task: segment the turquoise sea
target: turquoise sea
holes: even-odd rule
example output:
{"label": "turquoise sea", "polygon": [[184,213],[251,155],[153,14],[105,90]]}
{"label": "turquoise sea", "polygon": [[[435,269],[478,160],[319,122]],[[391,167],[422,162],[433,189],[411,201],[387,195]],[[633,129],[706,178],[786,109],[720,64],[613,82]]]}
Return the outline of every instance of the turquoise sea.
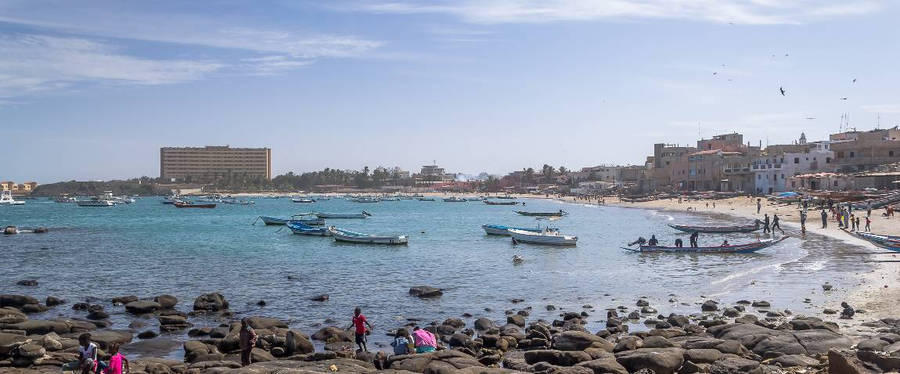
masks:
{"label": "turquoise sea", "polygon": [[[293,325],[310,334],[323,325],[348,325],[354,306],[360,306],[381,333],[400,326],[410,319],[427,323],[468,313],[505,323],[505,311],[533,307],[529,320],[553,320],[561,311],[546,311],[548,303],[565,310],[589,312],[590,330],[597,330],[605,320],[605,309],[622,305],[633,307],[637,297],[646,296],[660,313],[697,312],[705,296],[729,303],[742,299],[770,301],[775,308],[811,313],[839,304],[843,295],[857,283],[856,275],[870,268],[866,261],[873,250],[810,234],[804,241],[794,237],[753,255],[637,254],[620,249],[624,243],[654,234],[666,245],[679,236],[687,243],[687,236],[665,226],[669,223],[738,222],[728,217],[597,206],[533,199],[524,207],[490,206],[477,201],[455,203],[408,200],[363,204],[336,198],[311,204],[296,204],[287,199],[257,198],[252,206],[220,205],[214,209],[177,209],[149,196],[131,204],[102,209],[31,199],[26,205],[0,207],[0,225],[47,226],[50,233],[0,236],[0,293],[22,293],[42,298],[50,294],[74,302],[87,300],[106,304],[115,328],[127,328],[131,317],[108,302],[111,297],[133,294],[143,298],[165,293],[179,297],[178,309],[189,311],[195,296],[216,290],[224,294],[238,315],[263,315],[290,320]],[[410,235],[409,246],[380,246],[336,243],[330,238],[293,235],[285,227],[252,224],[258,215],[284,216],[307,211],[356,213],[366,209],[373,216],[364,220],[330,220],[328,224],[366,233],[394,233]],[[542,211],[564,209],[571,214],[550,224],[580,238],[576,248],[560,248],[511,243],[510,238],[484,235],[481,224],[535,226],[535,219],[514,214],[515,209]],[[407,295],[410,286],[429,285],[446,290],[440,299],[422,300]],[[33,318],[81,315],[64,306]],[[755,240],[756,234],[728,235],[731,244]],[[700,236],[701,243],[720,244],[723,236]],[[38,279],[37,288],[15,285],[21,279]],[[195,326],[216,325],[218,321],[193,318]],[[330,294],[328,302],[310,301],[311,296]],[[828,280],[836,289],[825,294],[820,285]],[[371,338],[380,345],[389,339],[379,332]],[[514,253],[526,258],[523,264],[513,265]],[[167,338],[184,339],[185,335],[175,333]],[[266,307],[255,306],[258,300],[266,300]]]}

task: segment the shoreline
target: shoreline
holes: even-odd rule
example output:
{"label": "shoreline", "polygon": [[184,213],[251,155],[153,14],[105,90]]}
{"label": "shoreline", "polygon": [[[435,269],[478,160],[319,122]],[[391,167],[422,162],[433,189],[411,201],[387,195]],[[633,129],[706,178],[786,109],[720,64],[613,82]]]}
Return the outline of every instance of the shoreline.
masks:
{"label": "shoreline", "polygon": [[[860,281],[848,293],[848,304],[865,311],[868,318],[889,318],[894,312],[894,300],[900,299],[900,269],[890,260],[900,260],[897,255],[889,251],[878,249],[867,242],[851,236],[837,228],[836,222],[829,216],[827,229],[821,229],[821,220],[816,210],[810,208],[807,223],[807,234],[822,235],[847,244],[872,250],[867,256],[875,258],[871,262],[873,270],[855,277]],[[721,214],[740,219],[762,219],[762,214],[769,213],[779,214],[784,226],[800,230],[799,214],[794,213],[798,210],[789,206],[764,203],[759,216],[755,212],[755,200],[742,197],[715,200],[715,207],[711,204],[714,200],[695,200],[678,203],[677,199],[656,200],[645,202],[623,202],[614,197],[606,199],[605,206],[675,212],[699,216],[705,214]],[[889,226],[891,220],[880,216],[880,211],[873,210],[871,218],[871,231],[893,235],[900,235],[900,228]],[[847,325],[861,334],[871,333],[872,329],[857,322]],[[826,319],[834,319],[834,315],[829,316],[820,312],[816,316]],[[570,198],[562,198],[561,201],[573,203],[583,203]]]}

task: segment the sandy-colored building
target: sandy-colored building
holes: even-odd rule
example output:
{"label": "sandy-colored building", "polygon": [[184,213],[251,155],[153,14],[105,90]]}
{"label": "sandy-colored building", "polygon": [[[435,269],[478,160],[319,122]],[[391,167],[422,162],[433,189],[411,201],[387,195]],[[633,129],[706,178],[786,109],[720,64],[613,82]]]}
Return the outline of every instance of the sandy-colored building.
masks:
{"label": "sandy-colored building", "polygon": [[17,192],[19,187],[15,182],[11,181],[2,181],[4,182],[0,182],[0,188],[2,188],[2,191],[10,191]]}
{"label": "sandy-colored building", "polygon": [[164,147],[160,149],[160,177],[168,182],[207,183],[229,178],[263,178],[268,180],[272,179],[271,164],[271,148],[233,148],[225,146],[187,147]]}
{"label": "sandy-colored building", "polygon": [[839,172],[858,172],[868,170],[880,165],[894,163],[900,161],[900,129],[895,127],[888,129],[878,129],[867,131],[849,131],[830,135],[831,149],[834,153],[834,165]]}

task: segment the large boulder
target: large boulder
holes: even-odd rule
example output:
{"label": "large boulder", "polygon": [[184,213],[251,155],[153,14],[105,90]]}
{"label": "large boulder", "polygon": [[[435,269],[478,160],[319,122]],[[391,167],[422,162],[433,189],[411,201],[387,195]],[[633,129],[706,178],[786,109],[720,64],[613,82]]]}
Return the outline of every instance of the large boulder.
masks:
{"label": "large boulder", "polygon": [[13,307],[4,307],[0,309],[0,325],[5,324],[11,324],[20,323],[29,319],[22,311]]}
{"label": "large boulder", "polygon": [[572,366],[582,362],[591,361],[592,357],[587,353],[583,351],[570,351],[548,350],[531,350],[525,352],[524,357],[526,362],[533,365],[539,362],[545,362],[553,365],[564,366]]}
{"label": "large boulder", "polygon": [[405,355],[393,356],[389,358],[389,364],[392,370],[398,371],[403,370],[420,373],[456,373],[473,367],[478,372],[484,369],[484,365],[473,357],[462,352],[453,350],[423,354]]}
{"label": "large boulder", "polygon": [[[125,330],[101,330],[97,331],[91,332],[91,340],[97,344],[100,348],[105,350],[113,343],[121,345],[131,342],[133,338],[133,334],[129,331]],[[68,337],[75,338],[78,338],[73,334]]]}
{"label": "large boulder", "polygon": [[143,314],[153,313],[161,308],[160,304],[154,301],[144,300],[140,300],[134,301],[125,304],[125,308],[127,312],[138,315]]}
{"label": "large boulder", "polygon": [[61,321],[31,320],[26,321],[14,324],[8,324],[1,326],[5,329],[18,330],[24,330],[29,335],[42,335],[53,332],[60,334],[69,333],[72,329],[72,324]]}
{"label": "large boulder", "polygon": [[614,356],[610,354],[611,355],[601,358],[594,359],[590,361],[582,362],[577,364],[578,367],[585,367],[592,370],[596,374],[606,373],[613,374],[628,374],[628,370],[620,364],[619,364]]}
{"label": "large boulder", "polygon": [[718,360],[711,365],[709,369],[710,373],[715,374],[747,373],[753,372],[761,365],[758,361],[747,359],[734,355],[729,354]]}
{"label": "large boulder", "polygon": [[684,350],[680,348],[640,348],[635,350],[619,352],[615,354],[618,362],[630,372],[634,372],[643,369],[648,369],[657,374],[673,374],[679,369],[684,361]]}
{"label": "large boulder", "polygon": [[113,298],[111,301],[113,304],[120,305],[125,305],[132,302],[138,301],[140,299],[135,295],[125,295],[127,296],[122,296]]}
{"label": "large boulder", "polygon": [[322,341],[328,343],[345,341],[343,342],[351,342],[354,340],[354,336],[349,332],[345,330],[335,327],[330,326],[322,328],[312,335],[311,338],[314,340]]}
{"label": "large boulder", "polygon": [[306,354],[314,352],[315,350],[314,346],[307,336],[298,330],[290,330],[286,333],[285,340],[285,352],[288,357],[294,354]]}
{"label": "large boulder", "polygon": [[202,295],[196,298],[194,304],[193,309],[196,311],[201,311],[214,312],[228,309],[229,305],[228,301],[219,292],[215,292]]}
{"label": "large boulder", "polygon": [[161,309],[172,309],[177,305],[178,299],[174,296],[166,294],[161,295],[157,296],[152,300],[160,304]]}
{"label": "large boulder", "polygon": [[443,291],[440,289],[428,286],[414,286],[409,289],[409,294],[421,298],[432,298],[439,297],[443,295]]}
{"label": "large boulder", "polygon": [[280,320],[274,318],[262,317],[249,317],[248,321],[251,327],[255,329],[264,329],[281,328],[285,329],[289,327],[287,323]]}
{"label": "large boulder", "polygon": [[474,325],[475,329],[483,331],[488,330],[494,327],[495,327],[494,322],[488,318],[482,317],[475,320]]}
{"label": "large boulder", "polygon": [[607,340],[595,335],[581,331],[566,331],[556,335],[552,348],[563,351],[580,351],[590,347],[600,348],[608,351],[612,351],[613,345]]}
{"label": "large boulder", "polygon": [[39,304],[38,300],[32,297],[23,295],[0,294],[0,307],[11,307],[20,308],[25,305],[30,304]]}

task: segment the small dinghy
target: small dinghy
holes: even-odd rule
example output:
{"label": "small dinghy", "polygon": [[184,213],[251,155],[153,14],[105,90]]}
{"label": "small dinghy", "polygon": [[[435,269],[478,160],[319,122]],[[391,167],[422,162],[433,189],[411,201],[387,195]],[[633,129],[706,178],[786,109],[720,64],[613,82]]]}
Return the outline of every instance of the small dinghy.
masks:
{"label": "small dinghy", "polygon": [[406,235],[388,236],[382,236],[366,234],[337,228],[333,226],[327,228],[336,241],[349,242],[353,243],[374,244],[399,245],[404,245],[408,244],[408,238]]}
{"label": "small dinghy", "polygon": [[790,236],[783,236],[778,239],[766,239],[750,243],[724,246],[690,247],[680,247],[658,246],[641,245],[637,248],[621,247],[624,249],[636,252],[660,252],[683,253],[752,253],[774,245],[788,238]]}
{"label": "small dinghy", "polygon": [[520,203],[517,201],[499,201],[483,200],[484,203],[488,205],[502,205],[506,206],[511,205],[516,205]]}
{"label": "small dinghy", "polygon": [[314,226],[320,226],[325,224],[325,219],[316,217],[315,215],[296,215],[291,218],[285,218],[266,216],[259,216],[258,219],[263,221],[265,225],[286,225],[287,223],[292,221],[301,223],[305,225]]}
{"label": "small dinghy", "polygon": [[443,201],[446,202],[464,202],[468,201],[464,198],[454,197],[451,197],[447,198],[443,198]]}
{"label": "small dinghy", "polygon": [[294,203],[315,203],[316,201],[315,199],[309,198],[293,198],[290,200]]}
{"label": "small dinghy", "polygon": [[331,232],[329,228],[321,227],[315,227],[304,224],[293,220],[286,223],[286,226],[295,234],[317,236],[331,236]]}
{"label": "small dinghy", "polygon": [[690,233],[694,232],[709,233],[746,233],[756,231],[760,229],[760,223],[757,219],[753,224],[749,225],[721,226],[708,226],[686,225],[681,225],[669,224],[669,226],[677,230]]}
{"label": "small dinghy", "polygon": [[575,246],[577,242],[577,236],[572,236],[564,235],[554,230],[545,229],[539,232],[512,229],[508,229],[509,232],[512,237],[513,244],[523,243],[562,246]]}
{"label": "small dinghy", "polygon": [[564,216],[568,214],[566,211],[560,210],[556,212],[534,212],[520,211],[516,211],[517,214],[525,216],[544,217],[559,217]]}
{"label": "small dinghy", "polygon": [[[501,225],[489,225],[481,225],[486,234],[491,235],[509,236],[512,234],[508,231],[512,229],[524,231],[540,232],[544,229],[538,228],[532,228],[512,227]],[[554,228],[550,230],[555,230]]]}

